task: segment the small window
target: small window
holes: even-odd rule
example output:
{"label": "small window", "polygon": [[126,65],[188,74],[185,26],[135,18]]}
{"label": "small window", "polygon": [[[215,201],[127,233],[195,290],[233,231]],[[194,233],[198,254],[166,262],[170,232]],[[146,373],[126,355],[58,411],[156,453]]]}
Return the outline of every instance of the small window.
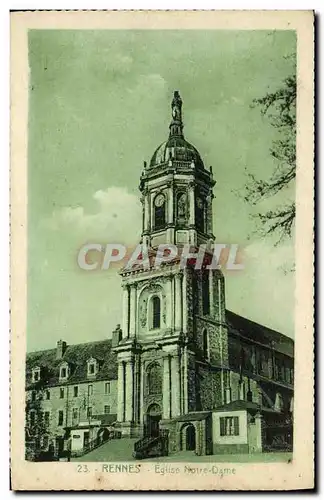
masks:
{"label": "small window", "polygon": [[89,366],[89,374],[94,374],[95,372],[95,366],[92,362]]}
{"label": "small window", "polygon": [[72,411],[72,416],[73,422],[74,422],[78,421],[79,413],[79,412],[78,408],[73,408]]}
{"label": "small window", "polygon": [[44,414],[44,422],[45,426],[48,426],[50,422],[50,413],[49,411],[45,411]]}
{"label": "small window", "polygon": [[64,418],[64,414],[63,410],[59,410],[58,413],[58,426],[62,426],[63,424]]}
{"label": "small window", "polygon": [[47,450],[49,445],[49,437],[46,435],[44,435],[43,437],[42,435],[41,446],[43,450]]}
{"label": "small window", "polygon": [[104,413],[106,414],[110,414],[110,406],[109,405],[105,405],[104,408]]}
{"label": "small window", "polygon": [[75,386],[73,390],[73,393],[74,397],[78,397],[78,386]]}
{"label": "small window", "polygon": [[35,402],[36,400],[36,392],[34,391],[32,391],[31,398],[32,402]]}
{"label": "small window", "polygon": [[88,387],[88,394],[90,397],[93,393],[93,387],[94,386],[90,385]]}
{"label": "small window", "polygon": [[106,382],[105,385],[105,392],[106,396],[108,394],[110,394],[110,382]]}
{"label": "small window", "polygon": [[87,417],[90,418],[92,417],[92,408],[90,405],[87,409]]}
{"label": "small window", "polygon": [[162,377],[160,365],[156,363],[154,363],[149,367],[147,375],[148,379],[148,393],[151,394],[161,394],[162,392]]}
{"label": "small window", "polygon": [[63,368],[61,368],[61,378],[66,378],[67,374],[67,371],[65,367]]}
{"label": "small window", "polygon": [[208,360],[210,359],[209,342],[209,335],[206,329],[205,331],[204,329],[203,334],[203,356]]}
{"label": "small window", "polygon": [[60,399],[63,399],[64,397],[64,388],[60,388]]}
{"label": "small window", "polygon": [[155,329],[160,328],[160,324],[161,306],[161,302],[159,297],[158,296],[154,296],[152,299],[152,328]]}
{"label": "small window", "polygon": [[35,383],[39,381],[40,379],[40,368],[38,367],[36,368],[34,368],[32,372],[32,382]]}
{"label": "small window", "polygon": [[238,436],[239,434],[239,417],[234,416],[236,417],[220,417],[220,436]]}
{"label": "small window", "polygon": [[46,390],[45,395],[46,399],[49,400],[50,400],[50,390]]}

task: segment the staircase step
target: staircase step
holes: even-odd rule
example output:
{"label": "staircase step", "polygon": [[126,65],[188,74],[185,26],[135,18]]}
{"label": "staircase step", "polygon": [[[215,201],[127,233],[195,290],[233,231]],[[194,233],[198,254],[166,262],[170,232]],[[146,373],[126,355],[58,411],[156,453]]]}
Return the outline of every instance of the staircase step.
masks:
{"label": "staircase step", "polygon": [[95,462],[100,461],[104,462],[113,461],[129,461],[134,460],[133,454],[135,442],[139,440],[136,438],[123,438],[119,439],[113,439],[108,441],[101,446],[78,458],[72,460],[75,461],[93,461]]}

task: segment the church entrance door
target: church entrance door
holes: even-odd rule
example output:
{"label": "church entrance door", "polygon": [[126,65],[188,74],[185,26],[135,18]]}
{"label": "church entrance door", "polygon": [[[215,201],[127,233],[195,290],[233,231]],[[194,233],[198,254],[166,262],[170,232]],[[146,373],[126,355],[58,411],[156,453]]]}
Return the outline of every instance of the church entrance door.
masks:
{"label": "church entrance door", "polygon": [[159,423],[161,419],[161,409],[159,405],[157,404],[153,404],[149,406],[147,413],[147,427],[148,435],[152,437],[157,437],[159,434]]}

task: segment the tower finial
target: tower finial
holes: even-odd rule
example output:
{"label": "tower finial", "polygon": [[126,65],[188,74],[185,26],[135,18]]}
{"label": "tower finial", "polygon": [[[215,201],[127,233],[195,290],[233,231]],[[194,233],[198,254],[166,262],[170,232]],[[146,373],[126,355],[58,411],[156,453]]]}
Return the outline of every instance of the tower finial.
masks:
{"label": "tower finial", "polygon": [[173,99],[171,105],[172,115],[172,119],[169,127],[170,129],[170,137],[177,136],[183,137],[183,133],[182,112],[182,99],[181,99],[179,91],[174,91],[174,94]]}

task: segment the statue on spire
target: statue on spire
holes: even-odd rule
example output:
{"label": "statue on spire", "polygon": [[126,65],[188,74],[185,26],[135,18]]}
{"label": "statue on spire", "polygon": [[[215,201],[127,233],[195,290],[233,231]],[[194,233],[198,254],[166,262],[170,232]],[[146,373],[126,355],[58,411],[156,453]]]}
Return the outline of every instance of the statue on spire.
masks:
{"label": "statue on spire", "polygon": [[183,130],[182,115],[182,100],[180,96],[179,91],[174,91],[174,94],[173,99],[171,105],[172,115],[172,119],[169,129],[170,127],[170,137],[175,136],[179,136],[183,137],[182,128]]}

